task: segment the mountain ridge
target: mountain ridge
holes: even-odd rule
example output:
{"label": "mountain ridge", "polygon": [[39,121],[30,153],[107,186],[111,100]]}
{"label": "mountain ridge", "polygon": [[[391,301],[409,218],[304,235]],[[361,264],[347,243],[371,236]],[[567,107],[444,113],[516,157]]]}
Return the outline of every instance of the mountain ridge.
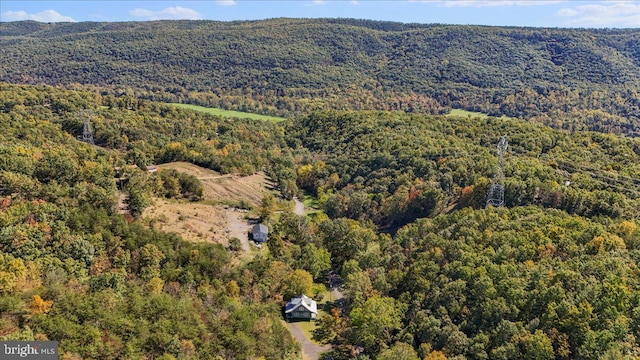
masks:
{"label": "mountain ridge", "polygon": [[[603,111],[613,125],[602,130],[636,135],[640,128],[638,93],[640,86],[640,30],[565,29],[397,23],[347,19],[277,19],[227,22],[196,20],[107,23],[95,22],[46,24],[31,22],[0,23],[0,45],[6,50],[1,57],[5,65],[0,70],[0,81],[16,83],[43,83],[55,85],[77,83],[133,89],[145,93],[141,97],[238,109],[242,104],[257,112],[286,116],[333,108],[360,110],[404,110],[408,112],[444,113],[451,108],[461,108],[490,114],[526,118],[543,117],[540,121],[554,125],[543,116],[566,117],[593,131],[597,127],[586,122],[583,115],[572,111]],[[236,97],[225,103],[223,96]],[[313,100],[311,105],[300,98]]]}

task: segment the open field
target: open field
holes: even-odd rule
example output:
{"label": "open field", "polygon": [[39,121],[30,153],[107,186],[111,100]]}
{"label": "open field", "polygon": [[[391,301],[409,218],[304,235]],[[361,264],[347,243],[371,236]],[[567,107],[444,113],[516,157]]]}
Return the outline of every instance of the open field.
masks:
{"label": "open field", "polygon": [[248,233],[252,225],[251,221],[246,218],[248,211],[219,205],[217,206],[199,203],[180,202],[158,198],[143,212],[142,217],[147,219],[151,227],[164,232],[174,232],[180,235],[184,240],[192,242],[202,242],[217,243],[227,247],[230,238],[236,237],[241,240],[242,249],[245,255],[250,254],[252,249],[249,239]]}
{"label": "open field", "polygon": [[280,117],[257,114],[237,111],[228,110],[217,108],[212,108],[188,104],[173,103],[169,103],[169,105],[173,105],[179,107],[197,111],[208,113],[213,115],[225,117],[240,118],[244,118],[248,119],[259,120],[271,121],[278,122],[286,119]]}
{"label": "open field", "polygon": [[205,190],[204,202],[194,203],[162,199],[155,199],[152,205],[145,210],[143,215],[154,228],[166,232],[175,232],[181,235],[186,241],[219,243],[228,247],[228,240],[234,236],[241,240],[243,251],[247,254],[251,249],[248,238],[248,232],[252,225],[247,218],[249,211],[236,208],[239,203],[255,207],[259,204],[264,193],[273,185],[264,174],[260,173],[248,176],[241,176],[229,174],[223,175],[214,171],[184,162],[175,162],[159,165],[159,169],[174,169],[178,171],[196,176],[202,183]]}
{"label": "open field", "polygon": [[196,177],[202,182],[204,189],[205,197],[205,201],[223,204],[234,205],[244,202],[254,207],[259,205],[264,194],[272,188],[273,184],[264,173],[260,172],[249,176],[242,176],[231,174],[221,174],[215,171],[185,162],[174,162],[157,166],[161,169],[173,169]]}
{"label": "open field", "polygon": [[155,199],[154,203],[143,212],[143,217],[151,219],[150,222],[155,228],[167,232],[175,232],[181,235],[185,240],[195,242],[211,242],[223,244],[224,246],[228,246],[228,239],[226,231],[228,227],[225,209],[204,204],[181,202],[177,202],[164,199]]}
{"label": "open field", "polygon": [[[450,117],[454,116],[459,117],[478,117],[482,119],[488,118],[490,116],[488,115],[483,113],[470,111],[459,109],[453,109],[445,116]],[[503,116],[502,115],[501,119],[509,119],[509,117]]]}

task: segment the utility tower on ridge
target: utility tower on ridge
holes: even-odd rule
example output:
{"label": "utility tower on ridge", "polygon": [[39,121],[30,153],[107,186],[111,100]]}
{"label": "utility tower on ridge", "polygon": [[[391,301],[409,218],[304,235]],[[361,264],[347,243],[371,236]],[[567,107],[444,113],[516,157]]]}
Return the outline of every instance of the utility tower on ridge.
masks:
{"label": "utility tower on ridge", "polygon": [[84,113],[83,126],[83,130],[82,141],[93,145],[96,143],[94,143],[93,130],[91,126],[89,114]]}
{"label": "utility tower on ridge", "polygon": [[504,177],[505,161],[504,156],[508,147],[507,136],[505,135],[501,137],[497,147],[498,158],[498,162],[492,183],[487,196],[486,208],[491,206],[498,207],[504,206]]}

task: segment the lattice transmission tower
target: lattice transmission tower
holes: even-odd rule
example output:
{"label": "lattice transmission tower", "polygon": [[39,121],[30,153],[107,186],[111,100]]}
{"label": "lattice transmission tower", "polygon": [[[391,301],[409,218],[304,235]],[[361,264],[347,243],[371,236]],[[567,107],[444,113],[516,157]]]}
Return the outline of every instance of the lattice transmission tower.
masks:
{"label": "lattice transmission tower", "polygon": [[91,114],[87,112],[81,112],[81,116],[83,117],[83,130],[82,141],[93,145],[95,144],[93,134],[93,130],[90,122],[90,118]]}
{"label": "lattice transmission tower", "polygon": [[492,206],[496,207],[500,207],[504,206],[504,177],[505,161],[504,156],[508,147],[507,136],[505,135],[501,137],[497,147],[498,158],[498,162],[492,183],[487,196],[486,207]]}

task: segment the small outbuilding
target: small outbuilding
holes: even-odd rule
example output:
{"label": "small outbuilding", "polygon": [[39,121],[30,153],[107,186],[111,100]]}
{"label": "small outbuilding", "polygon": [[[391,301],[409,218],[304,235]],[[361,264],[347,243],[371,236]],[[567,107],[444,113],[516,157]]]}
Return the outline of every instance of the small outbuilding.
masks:
{"label": "small outbuilding", "polygon": [[285,318],[288,320],[309,320],[316,319],[317,315],[317,305],[316,301],[308,297],[303,294],[293,298],[286,304],[285,309]]}
{"label": "small outbuilding", "polygon": [[268,234],[268,229],[266,225],[264,224],[258,224],[253,227],[252,231],[253,239],[255,242],[260,243],[266,242]]}

